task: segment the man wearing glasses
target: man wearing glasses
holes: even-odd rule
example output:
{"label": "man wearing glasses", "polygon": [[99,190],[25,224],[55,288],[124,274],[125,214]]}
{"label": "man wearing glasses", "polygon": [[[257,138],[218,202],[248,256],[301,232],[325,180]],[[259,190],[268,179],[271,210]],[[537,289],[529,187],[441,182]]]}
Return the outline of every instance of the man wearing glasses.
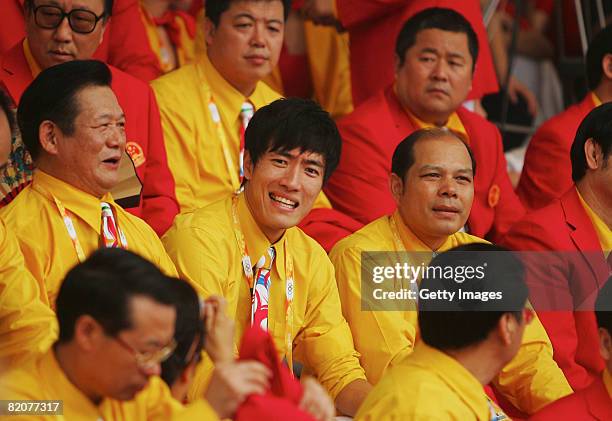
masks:
{"label": "man wearing glasses", "polygon": [[[0,81],[17,105],[20,101],[21,95],[29,83],[43,70],[66,61],[91,59],[101,42],[110,17],[113,0],[83,0],[75,4],[70,0],[26,0],[24,4],[26,21],[26,38],[15,45],[1,58]],[[175,198],[173,178],[168,167],[158,108],[151,88],[143,82],[111,66],[113,78],[112,88],[126,116],[127,152],[133,161],[136,173],[143,185],[140,203],[131,203],[127,206],[130,212],[144,219],[160,235],[166,231],[178,211],[178,205]]]}
{"label": "man wearing glasses", "polygon": [[[60,413],[66,420],[144,420],[214,420],[231,416],[248,394],[263,392],[268,383],[269,370],[259,362],[247,361],[231,363],[231,369],[216,369],[207,391],[190,405],[184,406],[172,398],[169,389],[159,377],[161,363],[169,357],[176,345],[173,339],[176,310],[172,282],[184,282],[164,276],[153,264],[138,256],[120,249],[105,249],[97,252],[69,272],[62,285],[58,299],[57,316],[60,327],[59,339],[49,351],[0,378],[0,395],[6,400],[49,400],[39,420],[55,420]],[[62,406],[53,405],[53,401],[62,402]]]}

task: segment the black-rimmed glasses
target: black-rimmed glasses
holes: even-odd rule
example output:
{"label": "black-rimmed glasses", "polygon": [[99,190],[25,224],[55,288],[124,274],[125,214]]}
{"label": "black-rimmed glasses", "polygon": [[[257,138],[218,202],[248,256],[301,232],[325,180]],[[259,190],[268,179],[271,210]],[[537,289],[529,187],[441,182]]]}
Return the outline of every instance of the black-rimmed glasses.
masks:
{"label": "black-rimmed glasses", "polygon": [[105,12],[98,16],[94,13],[88,10],[82,9],[74,9],[69,12],[64,12],[64,10],[57,6],[47,5],[41,5],[34,9],[35,24],[44,29],[54,29],[60,26],[64,18],[68,18],[69,25],[74,32],[81,34],[88,34],[94,31],[99,20],[105,17]]}

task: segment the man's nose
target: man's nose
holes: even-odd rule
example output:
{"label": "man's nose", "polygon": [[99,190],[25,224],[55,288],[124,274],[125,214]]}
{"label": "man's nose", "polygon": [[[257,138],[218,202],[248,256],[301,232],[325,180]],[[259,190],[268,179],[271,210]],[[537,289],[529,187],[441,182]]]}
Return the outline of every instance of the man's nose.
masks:
{"label": "man's nose", "polygon": [[54,34],[54,39],[59,42],[68,42],[72,40],[72,29],[70,26],[68,17],[66,16],[60,23],[60,25],[55,29]]}

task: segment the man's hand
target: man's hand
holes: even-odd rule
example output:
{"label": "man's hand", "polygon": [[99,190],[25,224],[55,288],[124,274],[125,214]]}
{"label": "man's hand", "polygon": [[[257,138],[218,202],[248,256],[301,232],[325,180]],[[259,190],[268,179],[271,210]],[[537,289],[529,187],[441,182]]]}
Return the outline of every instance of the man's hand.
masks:
{"label": "man's hand", "polygon": [[305,0],[304,4],[301,10],[303,14],[306,18],[311,20],[316,24],[330,26],[337,26],[337,21],[335,13],[334,0]]}
{"label": "man's hand", "polygon": [[537,113],[537,100],[534,94],[524,85],[513,76],[511,76],[509,81],[508,90],[508,94],[510,99],[513,103],[517,103],[519,94],[525,99],[528,108],[528,112],[534,117]]}
{"label": "man's hand", "polygon": [[216,364],[233,361],[233,348],[234,322],[226,315],[226,302],[224,298],[217,296],[212,296],[205,300],[204,311],[204,320],[206,333],[205,340],[205,349],[213,362]]}
{"label": "man's hand", "polygon": [[221,363],[216,365],[211,379],[204,397],[221,419],[232,417],[238,408],[250,394],[264,394],[268,388],[271,375],[270,370],[264,365],[255,361],[240,361],[238,362]]}
{"label": "man's hand", "polygon": [[304,392],[300,403],[299,408],[311,414],[316,419],[320,421],[330,421],[334,419],[335,411],[334,405],[330,397],[320,384],[313,377],[307,377],[302,380],[302,384]]}

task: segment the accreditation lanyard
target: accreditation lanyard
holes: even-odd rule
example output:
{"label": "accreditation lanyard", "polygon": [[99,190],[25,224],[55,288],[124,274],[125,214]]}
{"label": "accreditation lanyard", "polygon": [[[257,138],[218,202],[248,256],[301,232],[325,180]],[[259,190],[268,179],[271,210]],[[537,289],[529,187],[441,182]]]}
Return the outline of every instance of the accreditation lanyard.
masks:
{"label": "accreditation lanyard", "polygon": [[239,173],[240,169],[235,166],[230,149],[228,140],[225,132],[222,126],[221,115],[212,95],[209,104],[209,110],[217,132],[217,136],[221,144],[226,165],[228,172],[229,173],[234,191],[238,191],[240,187]]}
{"label": "accreditation lanyard", "polygon": [[[83,262],[87,259],[75,229],[74,223],[61,201],[56,197],[54,195],[47,192],[39,186],[37,186],[39,190],[43,190],[48,195],[52,197],[59,212],[63,220],[67,232],[70,238],[78,258],[79,262]],[[121,248],[126,249],[128,248],[127,240],[122,230],[117,226],[119,237],[118,241]]]}
{"label": "accreditation lanyard", "polygon": [[[293,343],[292,333],[293,329],[293,309],[294,287],[294,274],[293,259],[289,252],[287,245],[287,241],[284,242],[285,260],[285,271],[286,275],[285,288],[286,292],[285,309],[285,353],[288,366],[293,376],[293,372],[292,347]],[[252,264],[248,252],[247,246],[240,225],[238,214],[238,195],[234,195],[232,199],[232,215],[235,237],[242,254],[241,261],[244,275],[251,294],[251,305],[253,306],[255,301],[254,292],[254,278]]]}

